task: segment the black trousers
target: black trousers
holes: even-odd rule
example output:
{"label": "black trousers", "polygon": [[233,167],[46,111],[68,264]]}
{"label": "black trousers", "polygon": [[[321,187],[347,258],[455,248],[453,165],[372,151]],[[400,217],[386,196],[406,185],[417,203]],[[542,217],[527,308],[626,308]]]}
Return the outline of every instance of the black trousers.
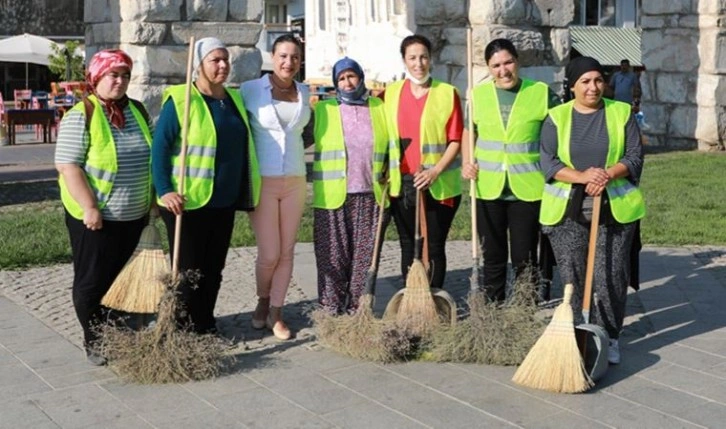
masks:
{"label": "black trousers", "polygon": [[[183,307],[179,315],[179,322],[182,327],[200,333],[211,333],[216,331],[216,323],[213,314],[221,284],[223,270],[232,234],[235,212],[234,208],[211,208],[204,207],[197,209],[183,212],[180,242],[179,265],[180,274],[190,270],[198,271],[199,277],[195,282],[183,276],[178,289],[180,302]],[[160,208],[161,217],[166,225],[171,254],[173,255],[174,244],[174,233],[176,222],[176,216],[165,208]]]}
{"label": "black trousers", "polygon": [[96,325],[110,316],[110,310],[101,306],[101,300],[133,253],[138,243],[141,233],[147,222],[146,217],[132,221],[115,221],[103,220],[103,226],[100,230],[90,231],[81,220],[76,219],[66,212],[65,221],[69,234],[73,260],[74,276],[72,295],[75,311],[83,330],[85,346],[91,346],[97,340]]}
{"label": "black trousers", "polygon": [[[445,249],[446,240],[462,196],[453,197],[453,206],[445,205],[432,197],[429,191],[423,191],[426,216],[427,234],[427,241],[429,256],[431,287],[443,288],[447,265]],[[401,268],[404,282],[414,258],[415,238],[415,198],[416,192],[411,183],[404,178],[402,189],[402,195],[398,198],[391,198],[391,213],[397,228],[401,250]]]}
{"label": "black trousers", "polygon": [[517,278],[528,265],[533,269],[537,269],[537,256],[540,226],[539,221],[540,202],[489,200],[477,199],[477,225],[484,263],[482,272],[485,291],[490,299],[494,301],[501,301],[505,299],[505,295],[507,279],[507,263],[511,255],[511,261]]}

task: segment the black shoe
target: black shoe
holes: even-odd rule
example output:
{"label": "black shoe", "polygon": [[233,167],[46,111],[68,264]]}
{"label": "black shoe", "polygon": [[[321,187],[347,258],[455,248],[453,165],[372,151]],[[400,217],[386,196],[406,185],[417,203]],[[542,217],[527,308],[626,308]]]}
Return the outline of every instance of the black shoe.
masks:
{"label": "black shoe", "polygon": [[107,363],[107,359],[101,354],[93,349],[87,348],[86,353],[87,361],[96,366],[105,366]]}

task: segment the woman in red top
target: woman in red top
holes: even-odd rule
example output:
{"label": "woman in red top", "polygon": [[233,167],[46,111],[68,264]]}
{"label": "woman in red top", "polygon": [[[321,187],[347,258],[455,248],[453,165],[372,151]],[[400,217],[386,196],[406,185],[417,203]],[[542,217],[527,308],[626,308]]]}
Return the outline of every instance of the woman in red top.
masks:
{"label": "woman in red top", "polygon": [[460,162],[458,158],[463,127],[463,118],[460,99],[454,86],[431,78],[429,73],[431,62],[431,41],[420,35],[411,35],[402,40],[400,51],[406,68],[406,79],[387,86],[385,99],[391,136],[398,136],[400,159],[391,159],[390,165],[391,171],[400,170],[400,192],[396,192],[396,174],[392,174],[391,213],[398,231],[402,254],[401,265],[404,280],[413,261],[415,240],[415,200],[418,190],[423,191],[427,234],[426,240],[429,256],[427,262],[431,271],[431,287],[443,288],[446,269],[445,243],[455,214],[461,199],[461,179],[455,175],[460,173]]}

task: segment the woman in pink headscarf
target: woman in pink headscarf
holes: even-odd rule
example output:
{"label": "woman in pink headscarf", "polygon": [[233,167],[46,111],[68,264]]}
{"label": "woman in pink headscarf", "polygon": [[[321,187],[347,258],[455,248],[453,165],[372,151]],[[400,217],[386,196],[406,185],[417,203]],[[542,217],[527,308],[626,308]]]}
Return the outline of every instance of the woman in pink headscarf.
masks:
{"label": "woman in pink headscarf", "polygon": [[101,307],[101,300],[122,268],[133,253],[145,224],[151,203],[150,150],[152,134],[145,107],[139,102],[126,96],[133,64],[130,57],[121,50],[103,50],[92,56],[86,75],[89,94],[63,117],[59,128],[55,157],[56,168],[60,174],[59,181],[67,228],[69,233],[74,266],[73,301],[77,316],[84,332],[84,343],[88,360],[95,365],[103,365],[106,361],[98,351],[98,338],[93,326],[104,319],[109,310]]}

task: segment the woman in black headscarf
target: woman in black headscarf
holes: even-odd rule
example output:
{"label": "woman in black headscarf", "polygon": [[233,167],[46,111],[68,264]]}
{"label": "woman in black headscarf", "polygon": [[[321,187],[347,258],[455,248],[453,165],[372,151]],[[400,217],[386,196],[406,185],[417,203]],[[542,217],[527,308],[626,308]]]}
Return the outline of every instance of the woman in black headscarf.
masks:
{"label": "woman in black headscarf", "polygon": [[337,62],[333,68],[333,82],[336,88],[336,98],[319,102],[315,105],[315,151],[313,168],[314,246],[317,266],[319,303],[330,313],[339,314],[355,311],[364,288],[366,274],[373,254],[379,204],[386,204],[382,192],[387,162],[388,138],[382,100],[368,95],[363,70],[356,61],[346,57]]}
{"label": "woman in black headscarf", "polygon": [[594,272],[594,290],[598,298],[593,311],[594,321],[605,329],[610,337],[609,362],[615,364],[620,362],[618,338],[623,323],[630,272],[630,253],[637,222],[645,215],[645,207],[642,194],[638,186],[643,164],[642,147],[638,128],[629,104],[602,98],[605,84],[601,65],[594,58],[578,57],[568,65],[566,72],[569,89],[575,97],[571,101],[551,109],[541,131],[540,160],[546,183],[541,205],[540,220],[544,232],[550,239],[562,280],[575,286],[572,305],[576,315],[581,314],[590,224],[593,211],[593,197],[601,194],[602,200]]}

